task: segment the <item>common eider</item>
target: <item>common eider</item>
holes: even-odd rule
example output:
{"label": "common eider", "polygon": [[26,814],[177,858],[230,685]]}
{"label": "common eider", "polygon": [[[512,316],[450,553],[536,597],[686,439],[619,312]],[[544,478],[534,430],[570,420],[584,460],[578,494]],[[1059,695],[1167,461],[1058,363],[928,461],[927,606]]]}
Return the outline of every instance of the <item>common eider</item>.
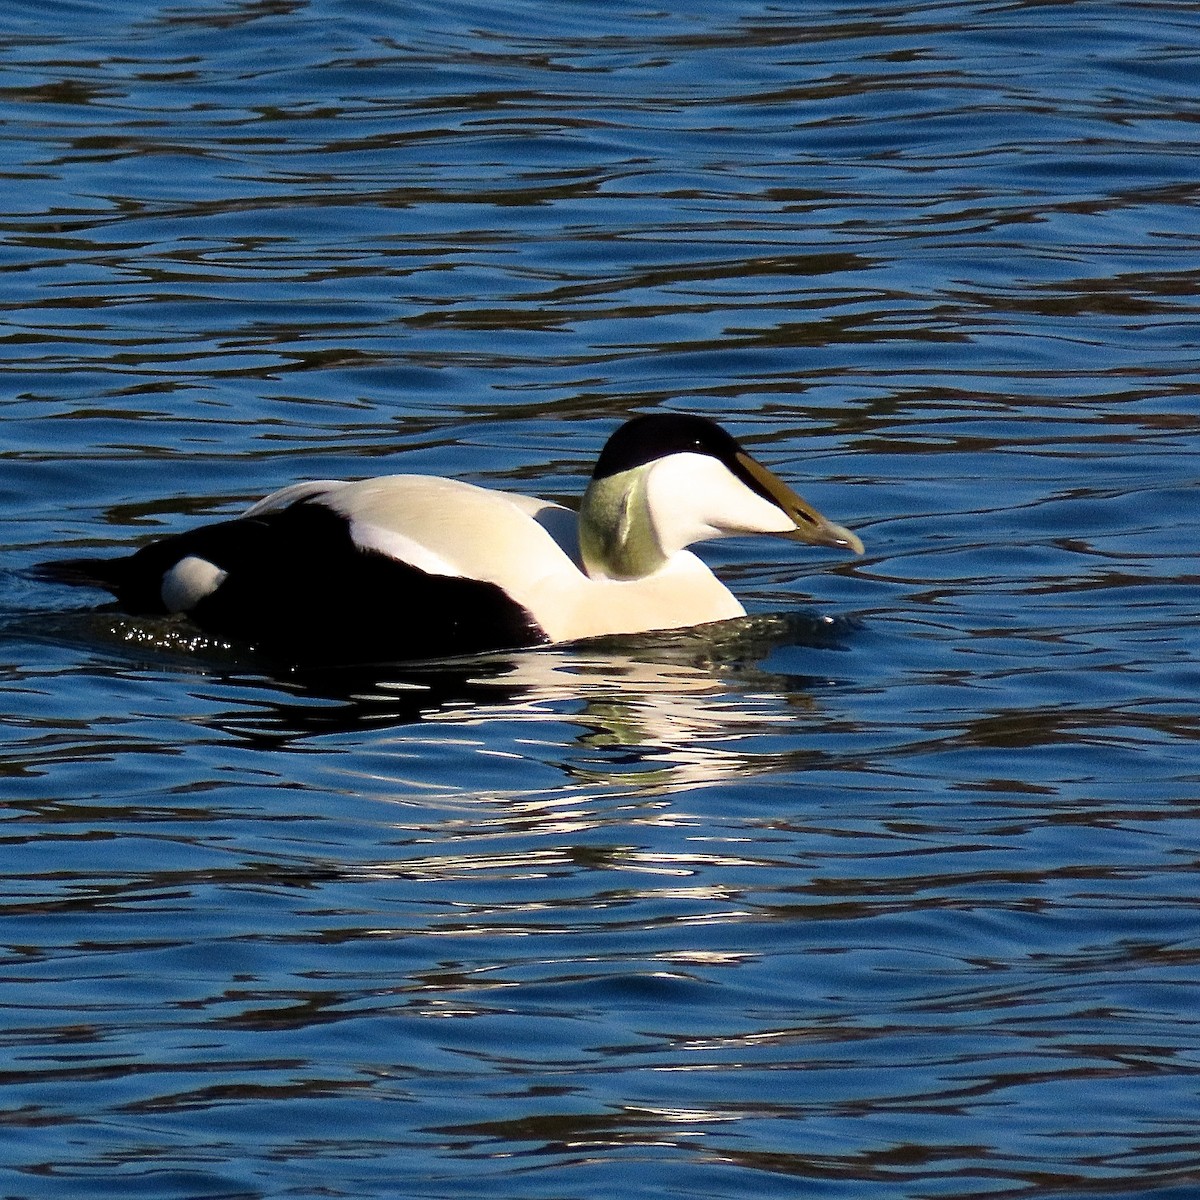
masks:
{"label": "common eider", "polygon": [[633,418],[609,437],[576,513],[550,501],[443,478],[403,474],[353,481],[316,480],[287,486],[254,504],[244,515],[159,539],[124,557],[72,559],[44,564],[42,578],[105,589],[131,614],[184,614],[207,634],[250,644],[272,659],[294,665],[385,663],[573,641],[590,637],[686,627],[745,615],[743,606],[687,546],[720,537],[757,532],[862,553],[860,538],[819,514],[715,423],[699,416],[656,414]]}

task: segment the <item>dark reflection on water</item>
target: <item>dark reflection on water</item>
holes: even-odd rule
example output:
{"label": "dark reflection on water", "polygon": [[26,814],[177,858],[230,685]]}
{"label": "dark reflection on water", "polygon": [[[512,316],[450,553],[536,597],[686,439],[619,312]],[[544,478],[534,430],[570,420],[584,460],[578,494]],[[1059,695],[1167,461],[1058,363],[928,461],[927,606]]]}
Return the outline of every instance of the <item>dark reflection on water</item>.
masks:
{"label": "dark reflection on water", "polygon": [[[17,1196],[600,1196],[1192,1197],[1199,1186],[1196,875],[1200,852],[1194,506],[1198,379],[1195,72],[1200,26],[1189,4],[768,6],[733,0],[664,10],[629,4],[151,3],[9,5],[0,29],[0,370],[0,839],[0,1193]],[[704,551],[756,616],[718,630],[354,676],[277,677],[236,650],[82,608],[26,574],[36,560],[127,544],[240,506],[293,479],[415,469],[575,500],[612,425],[656,406],[717,415],[819,505],[862,532],[870,553],[858,563],[748,540]]]}

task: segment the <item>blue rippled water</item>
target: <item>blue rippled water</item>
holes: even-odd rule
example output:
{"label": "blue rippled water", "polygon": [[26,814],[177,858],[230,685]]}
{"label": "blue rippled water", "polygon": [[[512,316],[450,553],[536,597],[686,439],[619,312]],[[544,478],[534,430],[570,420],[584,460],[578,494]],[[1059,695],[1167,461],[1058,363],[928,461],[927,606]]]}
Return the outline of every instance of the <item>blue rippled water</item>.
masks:
{"label": "blue rippled water", "polygon": [[[1191,3],[473,3],[45,1],[7,5],[0,29],[0,1086],[0,1194],[9,1197],[669,1197],[1193,1197],[1200,1188],[1200,719],[1194,518],[1200,383],[1200,17]],[[625,415],[659,409],[713,414],[869,548],[859,562],[760,539],[704,548],[753,615],[714,630],[484,659],[379,678],[283,678],[182,628],[118,616],[31,578],[43,558],[109,550],[225,514],[292,480],[412,469],[574,500],[605,437]]]}

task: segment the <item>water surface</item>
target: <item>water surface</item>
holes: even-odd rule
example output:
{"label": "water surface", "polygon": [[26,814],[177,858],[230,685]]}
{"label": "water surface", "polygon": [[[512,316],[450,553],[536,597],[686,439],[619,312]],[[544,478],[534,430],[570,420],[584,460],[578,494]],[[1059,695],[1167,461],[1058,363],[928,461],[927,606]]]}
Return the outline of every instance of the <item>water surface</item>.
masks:
{"label": "water surface", "polygon": [[[201,3],[11,4],[0,22],[0,379],[0,837],[0,1192],[13,1197],[661,1197],[1178,1197],[1199,1187],[1200,992],[1195,460],[1200,364],[1200,158],[1195,153],[1200,22],[1190,4],[705,4]],[[441,473],[572,501],[606,435],[628,414],[661,409],[709,413],[869,547],[863,561],[761,539],[704,548],[754,615],[725,628],[365,677],[275,678],[243,653],[92,608],[27,574],[45,556],[105,551],[238,509],[291,480],[401,470]]]}

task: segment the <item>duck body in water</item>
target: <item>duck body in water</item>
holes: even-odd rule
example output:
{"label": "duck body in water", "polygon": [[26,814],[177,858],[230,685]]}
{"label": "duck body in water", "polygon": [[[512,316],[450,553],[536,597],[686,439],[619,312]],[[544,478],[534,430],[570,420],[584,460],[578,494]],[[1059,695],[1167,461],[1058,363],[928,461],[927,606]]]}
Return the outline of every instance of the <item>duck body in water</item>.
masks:
{"label": "duck body in water", "polygon": [[285,487],[253,505],[244,515],[157,540],[124,557],[72,559],[44,564],[38,573],[47,580],[105,589],[131,614],[184,614],[208,634],[251,644],[272,659],[294,665],[333,665],[454,656],[612,635],[687,627],[744,615],[744,607],[687,546],[713,538],[758,532],[862,553],[857,535],[823,517],[711,420],[695,416],[656,414],[631,419],[614,433],[601,452],[578,513],[549,501],[431,476],[394,475],[356,481],[311,481]]}

